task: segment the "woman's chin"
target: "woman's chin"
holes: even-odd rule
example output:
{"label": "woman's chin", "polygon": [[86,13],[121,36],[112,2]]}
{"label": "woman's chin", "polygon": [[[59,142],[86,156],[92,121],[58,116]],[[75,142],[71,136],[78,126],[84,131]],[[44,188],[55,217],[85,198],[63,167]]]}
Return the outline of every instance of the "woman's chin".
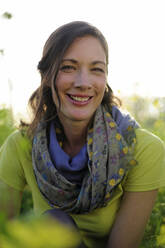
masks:
{"label": "woman's chin", "polygon": [[74,114],[66,115],[60,114],[59,117],[62,123],[64,123],[66,121],[70,121],[74,122],[73,121],[77,122],[81,122],[83,121],[88,123],[88,121],[90,121],[93,115],[93,114],[91,115],[83,113],[81,114],[79,113],[75,114],[77,113],[72,113]]}

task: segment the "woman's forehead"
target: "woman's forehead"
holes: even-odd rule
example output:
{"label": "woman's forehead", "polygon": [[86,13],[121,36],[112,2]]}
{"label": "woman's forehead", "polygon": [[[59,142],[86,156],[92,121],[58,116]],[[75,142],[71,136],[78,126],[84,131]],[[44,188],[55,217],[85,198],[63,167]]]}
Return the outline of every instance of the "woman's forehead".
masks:
{"label": "woman's forehead", "polygon": [[96,37],[90,35],[86,35],[86,36],[76,38],[71,44],[66,51],[63,57],[63,59],[71,59],[76,58],[74,59],[81,57],[81,58],[86,57],[100,61],[98,60],[100,60],[106,63],[106,55],[101,43]]}

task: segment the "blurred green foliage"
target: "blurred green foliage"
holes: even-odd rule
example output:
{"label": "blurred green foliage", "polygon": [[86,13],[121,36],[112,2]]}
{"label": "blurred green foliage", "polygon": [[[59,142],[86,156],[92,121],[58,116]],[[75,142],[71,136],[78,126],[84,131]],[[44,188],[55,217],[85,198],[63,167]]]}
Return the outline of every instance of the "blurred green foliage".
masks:
{"label": "blurred green foliage", "polygon": [[12,18],[12,14],[8,12],[4,12],[2,15],[3,18],[7,19],[11,19]]}
{"label": "blurred green foliage", "polygon": [[[145,128],[149,130],[158,136],[165,142],[165,98],[152,98],[154,99],[145,98],[135,95],[123,100],[123,104],[127,107],[126,108],[135,118],[141,125],[144,129]],[[46,230],[47,224],[43,225],[43,221],[35,220],[35,216],[29,220],[25,219],[21,222],[17,221],[11,224],[5,221],[4,216],[0,215],[0,231],[3,235],[4,242],[8,242],[1,248],[27,247],[21,243],[26,241],[29,246],[28,247],[33,247],[38,248],[47,247],[44,242],[49,242],[49,234],[45,239],[42,246],[36,244],[33,238],[31,238],[31,243],[28,243],[33,234],[37,233],[38,236],[34,235],[36,240],[40,238]],[[164,188],[159,191],[158,197],[145,231],[144,237],[141,243],[140,248],[165,248],[165,190]],[[5,138],[12,132],[15,130],[14,125],[13,118],[11,110],[4,107],[0,108],[0,145],[4,142]],[[27,188],[24,193],[23,198],[23,202],[21,210],[21,214],[24,216],[32,209],[32,199],[30,190]],[[58,246],[60,247],[68,247],[70,246]],[[53,229],[57,232],[57,228]],[[57,234],[51,234],[52,236]],[[14,241],[16,245],[14,247]],[[50,247],[56,247],[55,245]],[[36,222],[36,224],[31,224]],[[22,236],[25,235],[26,237]]]}
{"label": "blurred green foliage", "polygon": [[9,134],[15,130],[14,125],[12,110],[7,108],[4,106],[3,105],[0,109],[0,145],[1,145]]}
{"label": "blurred green foliage", "polygon": [[[141,97],[135,94],[128,98],[123,100],[125,107],[139,123],[142,127],[150,131],[159,137],[165,142],[165,97],[159,98],[151,98]],[[165,248],[165,188],[159,189],[158,197],[150,218],[147,225],[145,232],[144,237],[140,246],[140,248]]]}
{"label": "blurred green foliage", "polygon": [[155,205],[150,218],[147,225],[145,232],[140,248],[165,248],[165,232],[163,232],[162,228],[165,224],[165,188],[163,188],[159,190],[158,197]]}
{"label": "blurred green foliage", "polygon": [[123,100],[124,106],[133,116],[139,123],[142,127],[150,131],[158,136],[164,141],[165,141],[165,97],[159,98],[151,98],[141,97],[135,94],[128,98],[124,99]]}
{"label": "blurred green foliage", "polygon": [[32,210],[33,206],[33,204],[32,195],[30,190],[29,187],[26,187],[23,194],[22,198],[21,211],[20,211],[22,215],[27,213]]}
{"label": "blurred green foliage", "polygon": [[[11,19],[13,17],[12,14],[6,11],[6,13],[5,11],[2,15],[2,18],[7,19]],[[2,55],[3,57],[4,53],[4,49],[0,49],[0,55]]]}
{"label": "blurred green foliage", "polygon": [[3,248],[75,248],[79,245],[80,241],[80,237],[75,229],[62,224],[55,220],[47,216],[42,216],[38,217],[31,214],[26,215],[20,218],[15,219],[11,221],[6,221],[4,214],[0,214],[0,247]]}
{"label": "blurred green foliage", "polygon": [[4,55],[4,50],[2,49],[0,49],[0,54],[3,55]]}

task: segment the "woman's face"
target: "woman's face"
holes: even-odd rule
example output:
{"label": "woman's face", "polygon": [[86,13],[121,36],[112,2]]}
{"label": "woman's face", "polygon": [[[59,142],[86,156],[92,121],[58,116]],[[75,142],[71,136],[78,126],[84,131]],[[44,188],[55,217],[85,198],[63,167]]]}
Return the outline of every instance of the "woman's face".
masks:
{"label": "woman's face", "polygon": [[[56,89],[57,89],[61,104],[59,113],[58,114],[60,119],[63,123],[69,120],[76,121],[84,121],[89,122],[97,108],[100,104],[102,100],[104,95],[107,78],[107,73],[106,56],[104,50],[101,45],[98,39],[90,35],[84,37],[78,38],[71,44],[63,58],[57,77],[56,82]],[[56,94],[54,94],[53,98],[58,110],[59,104],[58,99]]]}

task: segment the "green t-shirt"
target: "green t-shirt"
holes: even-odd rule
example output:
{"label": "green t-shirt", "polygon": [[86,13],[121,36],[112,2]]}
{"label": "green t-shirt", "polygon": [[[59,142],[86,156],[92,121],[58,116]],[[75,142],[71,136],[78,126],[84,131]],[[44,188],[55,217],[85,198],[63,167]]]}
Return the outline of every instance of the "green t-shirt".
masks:
{"label": "green t-shirt", "polygon": [[[138,165],[132,168],[122,182],[116,188],[113,197],[107,206],[95,210],[87,214],[72,215],[79,228],[85,243],[89,247],[102,247],[102,242],[104,242],[104,238],[109,234],[119,208],[121,197],[124,191],[135,192],[153,190],[165,186],[165,149],[164,144],[158,137],[143,129],[139,128],[136,131],[137,141],[134,152],[134,158],[138,161]],[[20,131],[17,131],[10,135],[0,150],[0,179],[5,183],[17,190],[23,191],[25,186],[28,185],[31,189],[33,200],[34,210],[36,214],[41,214],[46,210],[51,208],[40,192],[37,185],[33,171],[31,153],[32,145],[30,141],[27,137],[22,135]]]}

